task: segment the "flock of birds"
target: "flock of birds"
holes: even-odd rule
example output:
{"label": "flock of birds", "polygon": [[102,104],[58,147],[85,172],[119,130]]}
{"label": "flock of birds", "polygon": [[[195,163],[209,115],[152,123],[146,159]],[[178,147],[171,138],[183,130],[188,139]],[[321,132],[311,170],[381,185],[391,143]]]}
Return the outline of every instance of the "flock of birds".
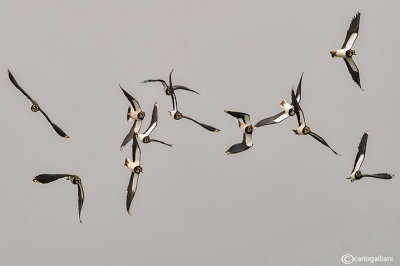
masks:
{"label": "flock of birds", "polygon": [[[141,164],[141,150],[138,142],[146,143],[155,142],[172,147],[172,145],[160,140],[150,138],[151,133],[155,130],[158,120],[158,110],[157,101],[154,105],[150,124],[144,132],[140,133],[141,126],[145,117],[145,113],[140,106],[139,102],[120,85],[119,85],[123,93],[130,103],[127,114],[127,121],[133,121],[131,129],[123,140],[120,147],[121,151],[132,139],[132,160],[126,157],[124,166],[132,172],[130,178],[127,190],[126,205],[127,212],[130,214],[131,204],[136,192],[138,183],[139,176],[143,171]],[[292,116],[296,115],[298,123],[298,127],[292,131],[298,135],[309,135],[331,150],[336,155],[341,155],[332,149],[324,139],[311,130],[305,121],[304,113],[300,105],[301,97],[301,88],[303,72],[295,92],[292,88],[291,93],[291,104],[283,100],[280,105],[283,110],[277,114],[259,121],[253,126],[251,122],[249,114],[235,111],[224,111],[238,120],[238,125],[243,133],[243,137],[242,142],[232,145],[226,152],[227,155],[245,151],[253,146],[252,136],[254,129],[264,126],[279,123]],[[339,57],[343,58],[350,73],[353,79],[362,90],[359,71],[352,57],[356,54],[352,47],[358,35],[360,19],[361,14],[358,12],[352,20],[345,39],[341,49],[330,51],[332,57]],[[214,127],[198,121],[188,116],[184,115],[179,111],[177,102],[176,91],[181,90],[199,94],[198,92],[181,85],[173,85],[172,80],[173,69],[170,73],[168,83],[161,79],[151,79],[143,81],[142,83],[158,82],[162,84],[165,94],[171,98],[172,102],[172,110],[168,113],[176,120],[187,119],[212,132],[219,132],[220,130]],[[382,179],[392,179],[395,175],[386,173],[370,174],[362,174],[360,169],[365,157],[368,136],[368,132],[365,132],[358,147],[358,152],[356,156],[354,166],[349,178],[352,182],[365,177],[370,177]],[[79,221],[82,223],[80,216],[84,200],[84,192],[81,178],[76,175],[68,174],[40,174],[33,179],[34,182],[41,184],[50,183],[59,179],[65,178],[78,187],[78,197]],[[31,105],[32,112],[41,112],[59,136],[66,138],[70,138],[63,130],[50,120],[49,116],[44,112],[36,101],[28,95],[22,87],[17,82],[12,73],[8,69],[8,76],[13,85],[27,97]]]}

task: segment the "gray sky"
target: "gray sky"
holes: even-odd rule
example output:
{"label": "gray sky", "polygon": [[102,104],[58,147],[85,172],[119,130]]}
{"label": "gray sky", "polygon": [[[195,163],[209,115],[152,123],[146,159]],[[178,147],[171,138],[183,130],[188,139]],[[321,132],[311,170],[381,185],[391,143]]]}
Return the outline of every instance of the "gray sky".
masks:
{"label": "gray sky", "polygon": [[[2,183],[0,187],[2,218],[0,222],[0,257],[3,265],[321,265],[339,265],[341,256],[347,252],[355,256],[393,256],[398,264],[400,239],[398,202],[400,197],[397,178],[390,181],[366,179],[351,184],[345,179],[350,174],[361,136],[366,129],[370,131],[366,157],[362,169],[366,173],[391,172],[399,176],[398,167],[398,86],[399,4],[395,1],[361,1],[117,1],[3,1],[0,10],[0,72],[1,155]],[[125,198],[130,172],[122,166],[126,156],[131,156],[130,145],[121,153],[118,147],[131,126],[125,119],[128,102],[118,87],[119,81],[139,102],[148,115],[142,128],[147,129],[154,101],[159,102],[159,124],[152,137],[174,144],[173,149],[154,143],[141,146],[143,172],[133,204],[131,217],[125,211]],[[295,118],[256,130],[253,136],[254,146],[246,152],[229,156],[223,152],[242,138],[236,120],[222,111],[226,109],[250,113],[253,123],[281,111],[279,104],[283,99],[290,100],[290,89],[296,86],[304,70],[302,107],[309,125],[343,156],[339,157],[310,137],[294,135],[291,130],[298,125]],[[167,77],[171,68],[175,69],[173,81],[201,92],[201,96],[183,92],[176,93],[182,113],[222,129],[220,133],[211,133],[188,121],[175,121],[170,118],[171,100],[163,94],[160,84],[141,84],[142,79]],[[362,13],[359,36],[354,46],[364,92],[356,86],[341,59],[331,59],[329,51],[341,47],[351,19],[360,9]],[[64,179],[47,185],[34,184],[32,178],[41,173],[72,173],[82,177],[86,197],[82,212],[83,225],[78,222],[77,189]],[[16,79],[50,116],[71,138],[67,140],[60,138],[41,115],[31,112],[24,96],[13,87],[7,76],[7,68],[11,69]]]}

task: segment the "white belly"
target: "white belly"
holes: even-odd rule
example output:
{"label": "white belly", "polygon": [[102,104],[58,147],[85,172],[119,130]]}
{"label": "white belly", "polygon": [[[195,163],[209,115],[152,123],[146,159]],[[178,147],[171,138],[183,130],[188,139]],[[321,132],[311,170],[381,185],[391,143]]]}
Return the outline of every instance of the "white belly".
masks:
{"label": "white belly", "polygon": [[347,49],[340,49],[336,51],[336,57],[340,57],[345,58],[347,57],[346,54]]}

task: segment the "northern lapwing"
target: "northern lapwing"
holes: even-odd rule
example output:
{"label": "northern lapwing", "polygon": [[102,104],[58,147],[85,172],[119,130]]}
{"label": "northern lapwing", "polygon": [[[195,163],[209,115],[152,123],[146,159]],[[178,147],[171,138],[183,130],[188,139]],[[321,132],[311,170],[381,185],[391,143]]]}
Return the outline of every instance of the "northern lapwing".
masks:
{"label": "northern lapwing", "polygon": [[352,58],[352,56],[356,54],[352,47],[358,35],[360,20],[361,13],[359,11],[353,18],[350,25],[344,42],[341,49],[333,51],[330,51],[332,58],[339,57],[343,58],[350,73],[353,79],[358,85],[362,89],[360,81],[359,69]]}
{"label": "northern lapwing", "polygon": [[[284,109],[285,110],[275,115],[261,120],[255,124],[256,129],[258,127],[278,123],[282,121],[291,116],[294,116],[295,114],[293,103],[289,104],[284,99],[280,104],[282,109]],[[303,72],[297,87],[296,95],[296,99],[298,103],[300,103],[301,97],[301,88],[302,80],[304,72]]]}
{"label": "northern lapwing", "polygon": [[358,147],[358,152],[356,156],[355,161],[352,172],[350,177],[346,178],[351,180],[351,182],[353,182],[357,180],[359,180],[364,177],[370,177],[382,179],[392,179],[394,178],[394,174],[383,173],[373,174],[363,174],[360,170],[362,164],[365,158],[366,149],[367,141],[369,133],[365,132],[362,137],[360,143]]}
{"label": "northern lapwing", "polygon": [[176,96],[176,95],[173,90],[171,96],[172,99],[173,109],[173,110],[168,112],[170,113],[170,114],[175,120],[179,120],[183,118],[184,118],[196,123],[207,130],[213,132],[219,132],[220,130],[216,128],[211,126],[197,121],[187,116],[185,116],[178,110],[178,106]]}
{"label": "northern lapwing", "polygon": [[172,96],[173,92],[174,92],[177,90],[183,90],[192,92],[197,94],[201,94],[196,91],[188,88],[188,87],[180,85],[173,85],[172,82],[172,74],[174,70],[175,69],[172,69],[169,75],[169,84],[168,86],[167,82],[161,79],[151,79],[142,81],[141,83],[158,82],[160,82],[163,86],[165,94],[169,96]]}
{"label": "northern lapwing", "polygon": [[80,177],[76,175],[64,174],[40,174],[33,179],[34,182],[41,184],[46,184],[57,180],[64,177],[72,183],[72,184],[77,185],[78,189],[78,200],[79,220],[81,224],[82,222],[80,217],[81,215],[81,211],[84,201],[84,192],[81,179]]}
{"label": "northern lapwing", "polygon": [[64,138],[69,138],[69,136],[59,127],[51,121],[49,117],[48,116],[38,104],[35,100],[31,98],[17,82],[9,69],[8,71],[8,75],[10,80],[15,87],[27,97],[30,103],[30,105],[31,111],[36,112],[40,111],[45,117],[50,124],[59,136],[63,137]]}
{"label": "northern lapwing", "polygon": [[231,146],[226,152],[227,155],[242,152],[248,149],[253,146],[252,135],[254,129],[252,125],[251,124],[250,116],[248,114],[240,112],[230,111],[225,110],[225,112],[238,119],[238,126],[240,127],[243,132],[243,139],[241,143],[238,143]]}
{"label": "northern lapwing", "polygon": [[123,141],[120,147],[121,152],[122,151],[124,147],[134,136],[136,134],[139,132],[142,124],[142,122],[145,117],[145,113],[141,108],[139,102],[123,89],[121,85],[119,84],[120,87],[122,91],[129,101],[130,103],[127,114],[127,120],[129,121],[133,119],[135,121],[134,122],[129,132]]}
{"label": "northern lapwing", "polygon": [[140,142],[147,143],[152,142],[156,142],[172,147],[172,144],[168,144],[162,141],[150,138],[150,134],[153,132],[157,125],[158,121],[158,114],[157,101],[154,105],[152,114],[152,118],[149,126],[145,132],[143,133],[137,133],[137,138]]}
{"label": "northern lapwing", "polygon": [[324,139],[315,133],[311,131],[310,127],[307,126],[305,120],[304,114],[299,104],[296,99],[296,96],[293,90],[292,88],[292,101],[297,118],[299,127],[293,130],[294,133],[300,136],[303,135],[310,135],[315,139],[327,147],[331,149],[334,154],[339,155],[341,155],[332,149]]}
{"label": "northern lapwing", "polygon": [[139,145],[135,136],[134,138],[133,136],[132,151],[132,157],[133,155],[132,161],[128,158],[126,158],[125,163],[125,167],[126,167],[131,171],[132,171],[130,178],[129,185],[128,183],[127,193],[126,204],[127,212],[131,215],[130,211],[131,203],[133,199],[137,189],[139,174],[143,172],[143,168],[141,166],[141,151]]}

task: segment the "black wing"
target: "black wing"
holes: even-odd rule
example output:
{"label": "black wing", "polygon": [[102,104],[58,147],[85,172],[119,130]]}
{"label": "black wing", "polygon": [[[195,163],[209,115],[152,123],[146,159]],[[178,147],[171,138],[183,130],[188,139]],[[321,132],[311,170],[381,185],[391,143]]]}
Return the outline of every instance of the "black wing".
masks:
{"label": "black wing", "polygon": [[158,112],[157,101],[154,105],[152,113],[152,118],[148,128],[146,130],[144,134],[147,134],[148,131],[151,130],[149,133],[149,134],[154,130],[157,125],[158,119]]}
{"label": "black wing", "polygon": [[71,176],[68,174],[41,174],[37,176],[33,179],[34,182],[43,184],[52,182],[61,178]]}
{"label": "black wing", "polygon": [[20,90],[29,100],[33,100],[32,99],[22,88],[17,82],[14,77],[10,71],[9,69],[8,71],[8,75],[10,80],[16,88]]}
{"label": "black wing", "polygon": [[135,134],[135,131],[136,123],[139,121],[135,120],[134,121],[134,122],[129,132],[124,139],[120,147],[121,152],[122,151],[125,145],[129,143],[129,141],[133,139]]}
{"label": "black wing", "polygon": [[131,204],[137,189],[139,174],[132,172],[131,175],[130,179],[127,189],[126,205],[127,211],[131,216],[130,210]]}
{"label": "black wing", "polygon": [[185,118],[192,121],[196,123],[202,127],[208,130],[208,131],[215,132],[219,132],[220,130],[209,125],[207,125],[203,123],[201,123],[191,118],[186,116],[182,116],[182,118]]}
{"label": "black wing", "polygon": [[47,120],[51,125],[55,131],[56,131],[58,135],[65,138],[69,138],[69,137],[64,131],[51,121],[47,114],[40,108],[39,111],[44,115]]}
{"label": "black wing", "polygon": [[138,160],[140,165],[141,153],[140,147],[137,141],[136,137],[133,138],[132,149],[132,158],[133,156],[132,161],[134,162]]}
{"label": "black wing", "polygon": [[170,144],[169,144],[159,140],[154,139],[150,139],[150,142],[157,142],[171,147],[174,145]]}
{"label": "black wing", "polygon": [[246,143],[246,133],[243,133],[243,139],[241,143],[238,143],[231,146],[226,152],[227,156],[228,155],[236,153],[242,152],[250,148],[252,146],[247,146]]}
{"label": "black wing", "polygon": [[333,153],[340,156],[340,154],[338,153],[330,147],[324,139],[318,135],[313,132],[310,131],[309,135],[310,135],[315,139],[317,140],[324,145],[332,150]]}
{"label": "black wing", "polygon": [[167,83],[163,80],[159,79],[148,79],[150,80],[146,80],[142,81],[142,83],[155,82],[161,82],[164,88],[164,90],[165,92],[168,87]]}
{"label": "black wing", "polygon": [[383,173],[380,173],[376,174],[372,174],[368,175],[370,174],[363,175],[363,177],[370,177],[384,179],[392,179],[394,178],[394,174]]}
{"label": "black wing", "polygon": [[84,201],[84,192],[81,180],[77,185],[78,187],[78,203],[79,215],[79,219],[80,223],[82,223],[81,218],[80,219],[81,215],[81,212]]}
{"label": "black wing", "polygon": [[242,119],[245,124],[250,124],[250,115],[246,113],[239,112],[233,111],[229,111],[225,110],[225,112],[238,119]]}
{"label": "black wing", "polygon": [[[296,94],[296,99],[299,104],[301,100],[301,88],[302,80],[304,72],[303,71],[299,82],[299,83],[297,87]],[[293,106],[293,103],[292,104]]]}
{"label": "black wing", "polygon": [[[358,12],[353,18],[350,25],[348,30],[346,36],[345,40],[342,46],[342,49],[345,48],[350,38],[353,34],[357,34],[354,38],[357,38],[357,37],[359,29],[360,19],[361,13]],[[355,39],[353,41],[354,43]]]}
{"label": "black wing", "polygon": [[173,88],[174,91],[179,90],[183,90],[192,92],[200,95],[201,94],[196,91],[191,89],[190,89],[185,86],[179,85],[174,85]]}
{"label": "black wing", "polygon": [[301,126],[303,124],[305,124],[305,119],[304,114],[296,98],[296,94],[295,96],[294,92],[292,88],[291,94],[292,102],[296,116],[298,121],[298,125]]}
{"label": "black wing", "polygon": [[363,135],[358,147],[358,152],[356,156],[352,172],[354,172],[357,167],[357,171],[359,170],[364,160],[365,156],[367,143],[368,137],[368,132],[365,132]]}
{"label": "black wing", "polygon": [[354,82],[356,82],[359,87],[363,90],[361,86],[360,79],[359,70],[354,61],[352,58],[344,58],[344,60],[349,71],[351,75]]}
{"label": "black wing", "polygon": [[124,94],[131,104],[135,111],[140,111],[142,110],[138,101],[134,98],[127,92],[123,89],[121,85],[119,83],[119,86],[123,92]]}
{"label": "black wing", "polygon": [[273,116],[266,118],[262,120],[261,120],[255,124],[255,127],[261,127],[261,126],[273,124],[278,123],[286,119],[286,118],[290,116],[284,112],[286,111],[283,111]]}

